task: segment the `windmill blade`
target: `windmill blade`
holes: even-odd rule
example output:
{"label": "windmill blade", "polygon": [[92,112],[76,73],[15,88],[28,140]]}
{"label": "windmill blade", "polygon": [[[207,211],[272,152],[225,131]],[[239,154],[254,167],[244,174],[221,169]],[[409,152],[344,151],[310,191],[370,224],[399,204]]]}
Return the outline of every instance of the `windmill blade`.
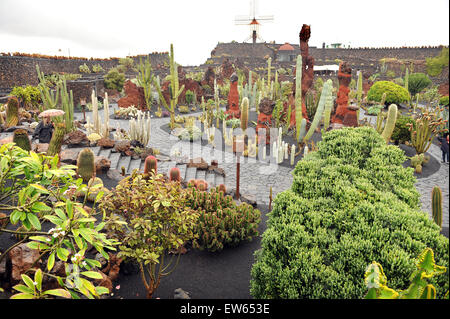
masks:
{"label": "windmill blade", "polygon": [[263,20],[268,21],[266,22],[272,21],[274,20],[274,16],[272,15],[267,15],[265,16],[259,16],[255,19],[259,20]]}
{"label": "windmill blade", "polygon": [[249,25],[252,20],[236,20],[234,21],[236,25]]}
{"label": "windmill blade", "polygon": [[236,15],[235,18],[235,20],[250,20],[248,19],[252,20],[250,19],[254,18],[248,15]]}

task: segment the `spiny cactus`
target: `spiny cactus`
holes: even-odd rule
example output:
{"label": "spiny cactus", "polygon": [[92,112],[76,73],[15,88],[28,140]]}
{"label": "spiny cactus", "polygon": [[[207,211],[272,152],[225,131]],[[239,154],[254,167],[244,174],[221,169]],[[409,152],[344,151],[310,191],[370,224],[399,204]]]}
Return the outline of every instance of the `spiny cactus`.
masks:
{"label": "spiny cactus", "polygon": [[13,142],[19,147],[27,151],[29,151],[31,150],[31,146],[30,139],[29,139],[27,131],[23,129],[15,129],[13,135]]}
{"label": "spiny cactus", "polygon": [[432,215],[433,219],[438,226],[442,228],[442,192],[440,188],[441,187],[435,186],[432,191]]}
{"label": "spiny cactus", "polygon": [[208,187],[208,183],[206,181],[202,180],[197,180],[196,185],[197,189],[200,191],[207,191]]}
{"label": "spiny cactus", "polygon": [[318,126],[322,117],[324,110],[326,101],[331,94],[332,94],[331,90],[331,86],[332,80],[330,79],[324,83],[318,106],[312,123],[307,133],[303,139],[304,142],[308,141],[312,136],[314,132]]}
{"label": "spiny cactus", "polygon": [[138,110],[137,119],[132,118],[129,122],[129,135],[132,140],[136,140],[146,147],[150,141],[151,129],[151,119],[150,112],[144,113]]}
{"label": "spiny cactus", "polygon": [[246,97],[244,97],[242,101],[241,108],[241,120],[240,122],[242,131],[245,132],[247,129],[248,125],[249,107],[249,99]]}
{"label": "spiny cactus", "polygon": [[[302,122],[302,94],[301,90],[302,72],[302,57],[300,54],[297,56],[296,69],[296,80],[295,103],[295,107],[296,129],[296,135],[297,141],[299,144],[301,140],[300,133]],[[287,120],[290,121],[290,119]]]}
{"label": "spiny cactus", "polygon": [[94,154],[92,150],[88,148],[84,148],[86,149],[81,150],[79,154],[78,153],[77,163],[77,167],[78,167],[77,171],[78,175],[82,178],[84,183],[86,183],[94,176],[95,172],[95,161],[94,163],[95,158]]}
{"label": "spiny cactus", "polygon": [[6,110],[6,127],[10,127],[15,126],[18,124],[19,120],[19,103],[16,97],[12,97],[8,99]]}
{"label": "spiny cactus", "polygon": [[60,122],[62,123],[56,123],[55,125],[55,129],[52,135],[47,152],[48,157],[49,156],[53,156],[60,153],[62,145],[66,131],[66,126],[64,122]]}
{"label": "spiny cactus", "polygon": [[381,135],[385,139],[386,143],[389,143],[390,139],[395,128],[395,125],[397,117],[397,105],[393,104],[392,103],[389,107],[388,112],[386,123],[384,127],[384,129]]}
{"label": "spiny cactus", "polygon": [[144,170],[144,174],[150,174],[151,171],[154,171],[154,174],[157,174],[157,160],[154,156],[150,155],[146,157],[145,161]]}
{"label": "spiny cactus", "polygon": [[223,192],[221,193],[226,194],[226,186],[224,184],[220,184],[218,187],[218,191]]}
{"label": "spiny cactus", "polygon": [[172,167],[169,172],[169,180],[172,181],[176,181],[180,182],[181,180],[181,175],[180,171],[178,167]]}

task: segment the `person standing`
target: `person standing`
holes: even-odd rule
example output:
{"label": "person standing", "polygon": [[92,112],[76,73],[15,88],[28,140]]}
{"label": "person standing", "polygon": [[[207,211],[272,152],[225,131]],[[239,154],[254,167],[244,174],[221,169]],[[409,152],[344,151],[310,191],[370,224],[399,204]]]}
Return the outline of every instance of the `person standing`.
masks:
{"label": "person standing", "polygon": [[54,128],[53,124],[50,119],[50,117],[43,117],[43,119],[38,125],[35,129],[33,136],[32,134],[33,139],[37,138],[39,139],[39,143],[49,143],[51,139],[53,132]]}
{"label": "person standing", "polygon": [[442,153],[442,163],[446,163],[445,159],[447,159],[447,164],[448,162],[449,164],[449,134],[447,133],[443,136],[438,138],[439,143],[440,141],[440,146]]}

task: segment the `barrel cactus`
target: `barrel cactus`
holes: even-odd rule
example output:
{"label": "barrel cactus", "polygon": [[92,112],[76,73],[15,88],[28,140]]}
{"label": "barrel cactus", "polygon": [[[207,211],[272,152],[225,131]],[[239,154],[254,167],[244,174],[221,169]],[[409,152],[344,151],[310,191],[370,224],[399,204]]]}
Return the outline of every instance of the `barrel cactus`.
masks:
{"label": "barrel cactus", "polygon": [[178,167],[174,167],[170,169],[169,173],[169,177],[170,181],[176,181],[180,182],[181,180],[181,176],[180,169]]}
{"label": "barrel cactus", "polygon": [[149,173],[153,170],[156,175],[157,171],[157,160],[153,155],[152,157],[151,155],[146,157],[145,162],[144,170],[144,174],[151,174]]}
{"label": "barrel cactus", "polygon": [[62,123],[56,123],[55,125],[55,129],[52,135],[47,152],[48,157],[49,156],[53,156],[57,154],[61,151],[62,144],[64,139],[64,137],[66,130],[66,126],[64,122],[60,122]]}
{"label": "barrel cactus", "polygon": [[442,228],[442,192],[440,188],[441,187],[435,186],[432,191],[432,215],[433,219],[438,226]]}
{"label": "barrel cactus", "polygon": [[77,171],[78,175],[82,178],[84,183],[86,183],[92,178],[95,173],[95,164],[94,160],[95,158],[94,154],[92,150],[88,148],[84,148],[78,155],[77,162],[77,167],[78,167]]}
{"label": "barrel cactus", "polygon": [[29,151],[31,150],[31,146],[30,139],[29,139],[27,131],[23,129],[16,129],[13,134],[13,142],[19,147],[27,151]]}
{"label": "barrel cactus", "polygon": [[9,127],[15,126],[18,124],[19,120],[19,103],[16,97],[10,97],[7,103],[6,112],[6,126]]}

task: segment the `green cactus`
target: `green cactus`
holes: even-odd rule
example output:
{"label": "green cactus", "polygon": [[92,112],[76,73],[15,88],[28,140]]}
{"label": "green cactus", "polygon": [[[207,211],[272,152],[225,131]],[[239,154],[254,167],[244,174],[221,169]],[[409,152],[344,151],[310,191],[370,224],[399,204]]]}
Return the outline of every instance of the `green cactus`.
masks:
{"label": "green cactus", "polygon": [[247,129],[248,125],[249,107],[249,99],[246,97],[245,96],[242,100],[241,109],[241,119],[240,123],[242,131],[245,132]]}
{"label": "green cactus", "polygon": [[381,99],[380,105],[384,107],[386,99],[386,92],[384,92]]}
{"label": "green cactus", "polygon": [[17,98],[16,97],[12,97],[8,99],[8,100],[6,108],[6,127],[12,127],[17,125],[19,121],[19,103]]}
{"label": "green cactus", "polygon": [[31,143],[26,130],[22,129],[15,129],[13,135],[13,141],[16,145],[17,146],[27,151],[30,151],[31,149]]}
{"label": "green cactus", "polygon": [[[67,86],[66,81],[64,78],[60,83],[60,88],[59,86],[60,93],[61,105],[61,109],[65,112],[63,121],[65,122],[65,127],[66,133],[74,130],[74,109],[73,94],[71,89],[69,93],[67,90]],[[59,122],[58,118],[54,119],[55,123]]]}
{"label": "green cactus", "polygon": [[384,127],[384,129],[381,135],[385,139],[386,143],[389,143],[391,137],[394,130],[397,117],[397,105],[393,104],[392,103],[389,107],[388,112],[386,123]]}
{"label": "green cactus", "polygon": [[439,275],[446,272],[446,267],[436,265],[432,249],[426,248],[418,257],[416,260],[416,264],[417,270],[412,274],[410,286],[405,290],[396,291],[387,286],[387,279],[380,264],[376,262],[373,262],[367,267],[364,278],[365,283],[368,291],[364,299],[435,299],[436,295],[436,290],[434,286],[427,283],[427,280],[435,275]]}
{"label": "green cactus", "polygon": [[331,87],[332,79],[328,79],[323,86],[322,91],[317,109],[310,127],[307,133],[303,139],[303,143],[309,140],[318,126],[322,117],[327,99],[332,94]]}
{"label": "green cactus", "polygon": [[57,154],[61,151],[62,144],[63,142],[66,129],[65,123],[55,123],[55,129],[52,135],[47,152],[48,157],[49,156],[53,156]]}
{"label": "green cactus", "polygon": [[406,90],[410,90],[408,89],[409,83],[409,70],[407,66],[406,68],[404,82],[404,87]]}
{"label": "green cactus", "polygon": [[442,192],[440,188],[441,187],[435,186],[432,191],[432,196],[431,194],[432,200],[432,215],[433,219],[438,226],[442,228]]}
{"label": "green cactus", "polygon": [[79,154],[78,153],[77,163],[77,167],[78,167],[77,171],[78,175],[82,178],[84,183],[86,183],[94,176],[95,172],[95,161],[94,163],[95,158],[94,154],[92,150],[88,148],[84,148],[86,149],[81,150]]}
{"label": "green cactus", "polygon": [[[296,80],[295,103],[295,107],[296,129],[296,138],[298,143],[300,143],[301,139],[300,137],[300,133],[302,121],[302,94],[301,90],[302,70],[302,56],[298,54],[297,58],[296,67]],[[290,121],[290,118],[287,120]]]}
{"label": "green cactus", "polygon": [[324,124],[322,134],[327,130],[330,124],[331,112],[333,108],[333,95],[332,93],[333,89],[332,82],[330,82],[330,92],[331,92],[326,98],[325,102],[324,119]]}

